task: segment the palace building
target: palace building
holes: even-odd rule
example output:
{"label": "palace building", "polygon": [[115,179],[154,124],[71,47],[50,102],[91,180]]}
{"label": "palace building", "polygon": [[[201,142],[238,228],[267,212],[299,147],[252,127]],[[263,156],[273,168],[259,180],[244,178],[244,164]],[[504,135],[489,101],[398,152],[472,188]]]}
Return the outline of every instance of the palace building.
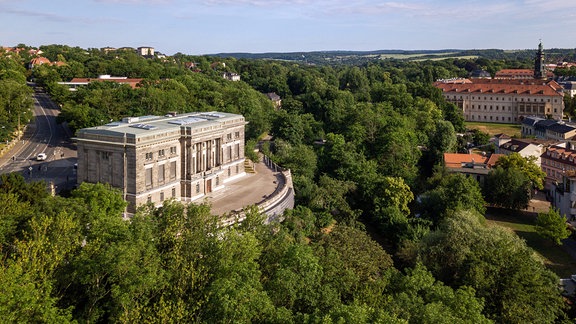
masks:
{"label": "palace building", "polygon": [[[563,96],[563,89],[557,82],[547,79],[544,63],[542,44],[540,44],[535,60],[534,70],[530,79],[526,78],[526,70],[519,70],[523,77],[502,78],[503,74],[494,79],[458,79],[440,80],[434,83],[436,87],[442,90],[444,98],[460,108],[466,121],[505,123],[520,123],[526,117],[532,116],[562,120],[564,107]],[[506,70],[508,74],[512,70]]]}
{"label": "palace building", "polygon": [[150,202],[160,206],[164,200],[172,198],[186,202],[195,201],[214,191],[223,189],[226,183],[244,175],[244,130],[247,123],[242,115],[219,112],[203,112],[178,115],[131,117],[124,118],[121,122],[112,122],[102,126],[82,129],[77,132],[78,157],[77,182],[107,183],[123,191],[124,198],[129,204],[127,211],[133,214],[139,205]]}

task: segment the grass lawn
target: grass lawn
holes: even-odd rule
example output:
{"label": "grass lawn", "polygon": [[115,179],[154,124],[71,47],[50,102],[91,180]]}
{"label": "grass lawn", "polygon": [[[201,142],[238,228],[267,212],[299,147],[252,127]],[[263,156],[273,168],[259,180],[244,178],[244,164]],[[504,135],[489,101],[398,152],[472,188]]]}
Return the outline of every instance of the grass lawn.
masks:
{"label": "grass lawn", "polygon": [[521,137],[521,126],[518,124],[489,123],[473,122],[465,122],[466,128],[471,129],[477,129],[483,132],[487,133],[492,136],[496,134],[503,133],[508,135],[512,137]]}
{"label": "grass lawn", "polygon": [[508,210],[495,208],[489,208],[485,215],[489,226],[502,226],[511,230],[526,241],[527,245],[534,249],[543,259],[546,267],[554,272],[561,278],[567,278],[572,274],[576,274],[576,262],[562,247],[558,246],[551,242],[542,238],[535,232],[534,225],[536,215],[534,213]]}

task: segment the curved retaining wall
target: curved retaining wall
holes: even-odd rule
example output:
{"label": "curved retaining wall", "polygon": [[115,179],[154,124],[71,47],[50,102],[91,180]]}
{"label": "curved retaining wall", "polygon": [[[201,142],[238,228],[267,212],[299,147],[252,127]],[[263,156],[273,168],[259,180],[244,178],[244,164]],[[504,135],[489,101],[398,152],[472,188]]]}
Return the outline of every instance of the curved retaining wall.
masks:
{"label": "curved retaining wall", "polygon": [[[286,209],[292,209],[294,206],[294,192],[292,178],[290,169],[285,169],[272,162],[267,156],[263,156],[263,162],[273,171],[278,172],[277,176],[279,181],[275,191],[269,195],[263,200],[256,204],[260,212],[261,212],[267,215],[266,223],[274,221],[282,221],[282,215]],[[229,215],[231,216],[222,221],[222,225],[228,226],[234,223],[243,221],[245,219],[245,215],[244,211],[237,211]]]}

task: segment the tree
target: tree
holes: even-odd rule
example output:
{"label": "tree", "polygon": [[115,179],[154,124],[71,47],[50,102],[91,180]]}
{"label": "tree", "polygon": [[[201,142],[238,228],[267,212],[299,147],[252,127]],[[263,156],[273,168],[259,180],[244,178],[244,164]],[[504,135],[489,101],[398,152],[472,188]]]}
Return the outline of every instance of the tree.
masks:
{"label": "tree", "polygon": [[445,169],[441,169],[441,171],[437,172],[433,178],[434,183],[432,189],[425,192],[420,196],[420,203],[419,210],[422,216],[433,221],[436,225],[450,213],[460,209],[463,210],[472,210],[482,214],[485,212],[485,202],[479,184],[474,178],[465,176],[458,173],[447,173]]}
{"label": "tree", "polygon": [[375,306],[379,300],[378,296],[383,288],[387,283],[393,268],[392,258],[374,241],[362,230],[348,226],[334,225],[330,231],[325,231],[315,247],[319,260],[324,272],[322,285],[328,285],[335,289],[340,301],[349,305],[355,301]]}
{"label": "tree", "polygon": [[524,209],[528,207],[531,195],[532,186],[530,181],[527,177],[525,173],[516,168],[510,168],[506,169],[502,167],[496,167],[491,170],[486,177],[483,190],[486,201],[500,207],[512,209]]}
{"label": "tree", "polygon": [[561,240],[568,238],[571,232],[568,230],[565,217],[559,214],[558,210],[557,210],[552,207],[550,207],[549,211],[545,213],[539,213],[537,218],[535,228],[537,233],[544,238],[548,239],[552,241],[558,245],[562,245]]}
{"label": "tree", "polygon": [[536,257],[534,251],[528,247],[524,241],[515,234],[498,227],[489,227],[484,224],[482,216],[470,211],[459,211],[441,222],[437,230],[428,234],[421,242],[417,258],[432,272],[437,279],[453,287],[472,287],[476,292],[476,296],[485,300],[484,314],[494,321],[504,323],[515,323],[526,322],[549,323],[562,318],[564,305],[558,289],[558,277],[544,266],[540,259]]}
{"label": "tree", "polygon": [[484,300],[475,295],[475,290],[469,286],[465,286],[453,288],[436,279],[430,271],[423,265],[419,263],[415,267],[406,269],[406,274],[396,273],[391,280],[388,290],[392,296],[391,302],[385,306],[389,312],[412,323],[492,323],[483,312],[484,308]]}
{"label": "tree", "polygon": [[544,179],[546,175],[545,173],[535,162],[537,158],[535,156],[523,157],[517,153],[512,153],[512,154],[503,156],[499,158],[495,165],[497,167],[501,167],[505,169],[509,169],[513,168],[517,169],[522,172],[525,176],[530,182],[532,187],[533,188],[541,190],[544,188]]}
{"label": "tree", "polygon": [[456,148],[456,134],[453,126],[449,121],[437,120],[435,129],[434,133],[429,135],[429,144],[428,148],[433,160],[433,165],[442,161],[443,154],[447,152],[454,152]]}

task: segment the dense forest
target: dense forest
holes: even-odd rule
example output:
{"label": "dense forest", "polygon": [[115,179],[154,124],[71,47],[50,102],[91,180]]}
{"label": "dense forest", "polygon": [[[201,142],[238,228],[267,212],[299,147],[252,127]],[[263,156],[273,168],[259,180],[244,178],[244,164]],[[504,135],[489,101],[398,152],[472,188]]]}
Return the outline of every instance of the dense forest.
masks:
{"label": "dense forest", "polygon": [[[248,208],[245,222],[228,228],[218,227],[218,215],[211,215],[208,204],[184,206],[176,201],[166,202],[163,207],[144,206],[129,220],[122,219],[125,203],[117,191],[103,184],[84,184],[63,196],[49,196],[43,183],[26,183],[19,174],[3,175],[0,181],[0,289],[0,317],[9,322],[149,322],[376,323],[532,323],[571,322],[572,311],[558,289],[558,277],[544,266],[538,255],[513,233],[499,227],[487,227],[484,216],[486,201],[508,208],[524,208],[525,196],[513,201],[497,201],[472,178],[446,172],[440,165],[443,152],[455,152],[468,143],[456,134],[467,131],[459,109],[446,102],[432,83],[436,79],[467,76],[472,70],[530,66],[532,60],[451,59],[431,61],[376,60],[356,65],[312,65],[281,61],[178,55],[164,59],[146,59],[128,51],[105,52],[55,45],[40,47],[48,59],[65,63],[24,68],[29,58],[24,55],[0,55],[0,119],[14,128],[13,111],[29,115],[26,80],[34,80],[62,107],[59,119],[75,130],[134,115],[161,115],[168,112],[221,111],[243,114],[247,120],[247,148],[252,148],[267,134],[273,138],[262,145],[262,151],[277,163],[292,170],[297,202],[280,223],[265,224],[257,209]],[[496,168],[491,180],[508,179],[519,193],[540,186],[543,175],[519,157],[509,157]],[[145,79],[138,88],[107,82],[96,82],[72,92],[56,82],[78,77],[95,77],[104,74]],[[282,97],[282,108],[277,110],[263,93],[275,92]],[[481,144],[487,143],[486,134],[472,133],[467,140]],[[235,83],[222,78],[224,72],[238,73],[243,80]]]}

